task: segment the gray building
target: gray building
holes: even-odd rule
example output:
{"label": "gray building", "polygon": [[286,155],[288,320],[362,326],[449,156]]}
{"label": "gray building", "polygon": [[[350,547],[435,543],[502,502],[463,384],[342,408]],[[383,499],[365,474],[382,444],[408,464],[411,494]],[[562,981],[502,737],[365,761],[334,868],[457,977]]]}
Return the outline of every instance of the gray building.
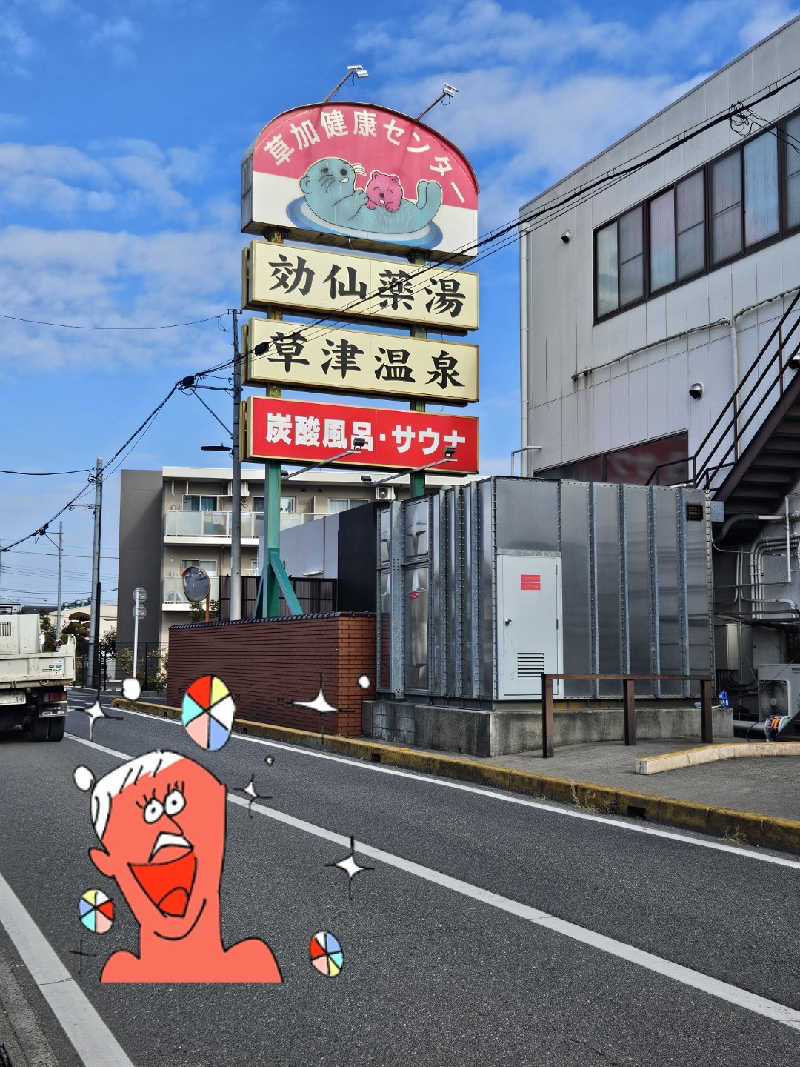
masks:
{"label": "gray building", "polygon": [[[800,21],[795,19],[521,208],[521,357],[523,470],[532,475],[627,483],[663,482],[704,487],[725,506],[726,525],[716,527],[716,582],[719,683],[753,695],[758,664],[787,658],[800,613],[797,520],[791,494],[800,471],[798,464],[800,272],[800,82],[796,73],[800,42]],[[783,515],[781,523],[758,517]]]}

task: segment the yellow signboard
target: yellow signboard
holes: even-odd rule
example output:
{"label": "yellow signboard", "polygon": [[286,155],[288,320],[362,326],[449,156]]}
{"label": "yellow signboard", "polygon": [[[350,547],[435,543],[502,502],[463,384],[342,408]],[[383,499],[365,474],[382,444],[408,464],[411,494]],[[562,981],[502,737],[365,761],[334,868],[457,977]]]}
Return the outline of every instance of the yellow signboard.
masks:
{"label": "yellow signboard", "polygon": [[374,321],[414,323],[433,328],[461,333],[478,328],[478,275],[441,266],[436,267],[307,248],[254,241],[243,250],[242,303],[244,308],[280,307],[300,312],[320,312],[340,318],[370,319]]}
{"label": "yellow signboard", "polygon": [[447,404],[464,404],[478,400],[478,346],[462,343],[343,329],[336,327],[253,318],[243,327],[246,384],[277,384],[288,388],[367,395],[421,398]]}

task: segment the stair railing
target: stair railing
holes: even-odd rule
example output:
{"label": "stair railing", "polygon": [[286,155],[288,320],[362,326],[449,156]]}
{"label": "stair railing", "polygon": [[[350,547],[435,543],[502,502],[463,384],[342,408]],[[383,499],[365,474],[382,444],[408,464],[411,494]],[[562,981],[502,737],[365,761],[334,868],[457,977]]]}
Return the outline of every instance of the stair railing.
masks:
{"label": "stair railing", "polygon": [[[735,465],[739,455],[739,446],[746,431],[777,385],[781,397],[786,389],[785,373],[791,360],[800,353],[800,339],[795,345],[788,357],[784,360],[784,352],[800,323],[800,312],[784,336],[784,326],[800,300],[800,290],[798,290],[768,338],[693,454],[688,457],[664,462],[654,468],[645,484],[651,484],[660,470],[679,463],[687,463],[689,470],[688,484],[710,488],[712,479],[718,470]],[[743,414],[753,396],[777,362],[777,372],[743,423]],[[777,336],[778,342],[776,350],[757,377],[753,377],[766,353]],[[730,434],[731,441],[716,463],[712,463]],[[697,461],[710,442],[710,446],[701,463]],[[735,459],[728,461],[732,451]]]}

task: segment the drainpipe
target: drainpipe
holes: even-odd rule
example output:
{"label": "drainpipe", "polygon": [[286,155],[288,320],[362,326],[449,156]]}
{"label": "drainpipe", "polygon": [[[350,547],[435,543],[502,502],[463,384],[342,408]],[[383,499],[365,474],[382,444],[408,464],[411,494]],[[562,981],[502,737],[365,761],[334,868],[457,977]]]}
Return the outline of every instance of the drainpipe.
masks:
{"label": "drainpipe", "polygon": [[786,578],[787,584],[791,584],[791,534],[790,525],[789,502],[789,494],[785,498],[785,530],[786,552]]}
{"label": "drainpipe", "polygon": [[737,391],[740,380],[739,373],[738,336],[734,317],[732,317],[729,324],[730,330],[732,364],[733,386],[733,421],[734,443],[734,458],[738,461],[740,452],[739,448],[738,431],[738,400]]}
{"label": "drainpipe", "polygon": [[[523,226],[520,236],[520,380],[521,406],[521,430],[520,435],[521,451],[524,456],[528,443],[528,421],[529,409],[528,386],[528,361],[529,357],[528,344],[529,339],[528,318],[528,261],[529,233]],[[525,465],[524,472],[528,471]]]}

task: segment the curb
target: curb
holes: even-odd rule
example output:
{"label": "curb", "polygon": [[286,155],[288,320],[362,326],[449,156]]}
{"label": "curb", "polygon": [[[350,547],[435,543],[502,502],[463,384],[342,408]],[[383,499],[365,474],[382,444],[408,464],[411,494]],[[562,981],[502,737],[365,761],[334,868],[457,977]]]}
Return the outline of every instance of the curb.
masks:
{"label": "curb", "polygon": [[[368,740],[331,735],[321,735],[298,729],[236,719],[233,732],[314,748],[322,748],[366,761],[382,763],[420,772],[484,785],[570,804],[598,813],[636,817],[735,841],[800,854],[800,821],[729,809],[624,789],[550,776]],[[180,719],[180,708],[115,698],[111,705],[170,719]]]}
{"label": "curb", "polygon": [[750,742],[746,743],[719,743],[637,759],[635,763],[635,773],[648,775],[727,759],[759,757],[800,756],[800,742]]}

